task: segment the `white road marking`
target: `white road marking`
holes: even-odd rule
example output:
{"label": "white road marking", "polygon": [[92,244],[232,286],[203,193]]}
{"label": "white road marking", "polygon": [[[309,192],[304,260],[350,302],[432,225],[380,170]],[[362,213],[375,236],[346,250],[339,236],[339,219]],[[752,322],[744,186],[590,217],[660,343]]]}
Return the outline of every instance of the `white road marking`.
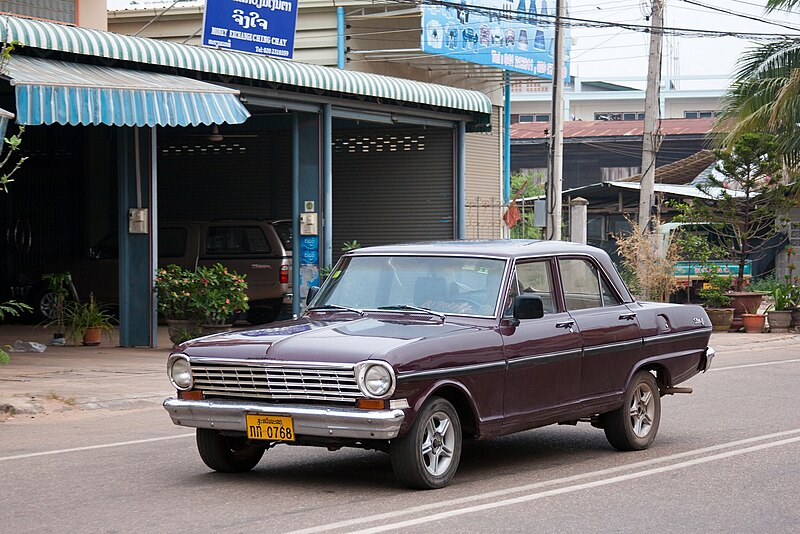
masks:
{"label": "white road marking", "polygon": [[[603,476],[694,456],[715,452],[721,450],[750,444],[770,439],[783,438],[800,434],[800,428],[743,439],[661,457],[590,472],[514,487],[448,500],[434,502],[427,504],[384,513],[361,517],[295,531],[288,534],[310,534],[322,532],[385,520],[391,520],[396,518],[430,510],[437,510],[443,507],[456,506],[498,497],[507,497],[509,494],[527,492],[545,487],[575,482],[589,478]],[[800,440],[800,436],[791,439]]]}
{"label": "white road marking", "polygon": [[800,436],[796,437],[725,452],[657,468],[586,483],[569,486],[478,505],[461,508],[435,514],[415,519],[374,527],[352,532],[349,534],[370,534],[410,527],[463,515],[532,501],[554,496],[632,480],[658,474],[664,473],[745,454],[784,445],[800,442]]}
{"label": "white road marking", "polygon": [[0,461],[21,459],[82,451],[131,445],[154,442],[176,439],[187,438],[185,437],[195,436],[195,433],[170,436],[120,442],[63,449],[55,450],[33,453],[16,455],[12,456],[0,457]]}
{"label": "white road marking", "polygon": [[719,367],[713,367],[708,371],[719,371],[735,369],[739,369],[753,367],[772,365],[788,363],[793,363],[800,362],[800,359],[791,359],[789,360],[774,361],[768,362],[764,362],[752,364],[745,364],[733,366]]}

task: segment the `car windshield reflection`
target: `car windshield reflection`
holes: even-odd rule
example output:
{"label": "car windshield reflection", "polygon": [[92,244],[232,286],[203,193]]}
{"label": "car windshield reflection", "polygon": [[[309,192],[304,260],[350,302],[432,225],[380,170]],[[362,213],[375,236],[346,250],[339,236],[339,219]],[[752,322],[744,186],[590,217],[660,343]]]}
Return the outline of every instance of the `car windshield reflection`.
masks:
{"label": "car windshield reflection", "polygon": [[314,308],[335,306],[365,310],[386,310],[411,311],[422,309],[438,314],[495,317],[505,268],[505,261],[501,259],[440,256],[360,256],[345,257],[330,275],[328,282],[313,303]]}

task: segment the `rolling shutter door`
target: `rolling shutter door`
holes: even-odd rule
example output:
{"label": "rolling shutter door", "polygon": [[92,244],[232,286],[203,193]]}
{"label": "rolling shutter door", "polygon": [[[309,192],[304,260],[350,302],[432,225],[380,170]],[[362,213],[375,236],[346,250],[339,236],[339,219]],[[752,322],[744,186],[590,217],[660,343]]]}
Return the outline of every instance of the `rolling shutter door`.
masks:
{"label": "rolling shutter door", "polygon": [[335,130],[333,153],[333,254],[338,258],[343,241],[356,240],[364,246],[416,241],[451,239],[455,238],[454,215],[454,130],[444,128],[410,128],[395,127],[385,130],[371,129]]}

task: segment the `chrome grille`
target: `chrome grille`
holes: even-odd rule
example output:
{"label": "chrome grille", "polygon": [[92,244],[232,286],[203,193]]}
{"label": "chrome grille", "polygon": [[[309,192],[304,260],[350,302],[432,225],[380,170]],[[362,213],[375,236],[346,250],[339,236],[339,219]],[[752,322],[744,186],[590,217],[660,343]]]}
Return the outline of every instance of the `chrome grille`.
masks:
{"label": "chrome grille", "polygon": [[194,378],[195,388],[203,390],[207,394],[231,397],[241,397],[286,400],[351,401],[364,397],[357,385],[353,368],[297,367],[278,365],[257,366],[238,364],[192,362],[191,367]]}

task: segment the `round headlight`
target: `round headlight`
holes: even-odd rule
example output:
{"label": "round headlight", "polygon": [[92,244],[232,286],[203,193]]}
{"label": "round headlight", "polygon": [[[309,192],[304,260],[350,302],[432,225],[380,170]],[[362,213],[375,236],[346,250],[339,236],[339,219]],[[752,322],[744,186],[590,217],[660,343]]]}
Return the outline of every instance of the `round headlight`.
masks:
{"label": "round headlight", "polygon": [[362,368],[360,384],[364,393],[372,397],[384,397],[391,393],[394,387],[394,377],[392,371],[387,365],[377,364],[368,365]]}
{"label": "round headlight", "polygon": [[169,377],[173,385],[180,390],[189,390],[193,384],[193,379],[189,360],[183,356],[179,356],[170,359],[168,370]]}

